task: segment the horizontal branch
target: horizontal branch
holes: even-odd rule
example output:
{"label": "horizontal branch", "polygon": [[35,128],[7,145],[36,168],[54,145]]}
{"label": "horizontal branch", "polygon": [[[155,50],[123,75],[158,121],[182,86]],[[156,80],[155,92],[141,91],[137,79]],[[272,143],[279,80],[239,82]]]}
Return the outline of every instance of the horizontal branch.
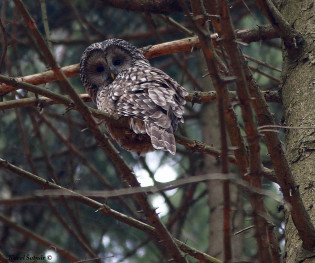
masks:
{"label": "horizontal branch", "polygon": [[[194,152],[201,152],[207,154],[208,154],[217,158],[220,158],[221,156],[221,151],[215,148],[205,144],[196,140],[193,140],[183,136],[179,135],[175,135],[176,142],[183,145],[184,146]],[[231,163],[236,164],[236,160],[234,156],[230,155],[229,154],[228,159]]]}
{"label": "horizontal branch", "polygon": [[247,43],[255,42],[273,39],[275,38],[279,38],[279,34],[272,26],[268,25],[256,25],[258,26],[249,29],[239,30],[236,31],[236,39],[242,42]]}
{"label": "horizontal branch", "polygon": [[[202,104],[201,103],[209,102],[213,102],[217,101],[217,94],[215,91],[203,92],[197,91],[193,91],[195,92],[189,92],[189,95],[185,98],[187,102]],[[282,101],[281,97],[277,91],[265,91],[263,93],[266,101],[269,102],[282,103]],[[234,91],[229,91],[229,98],[231,102],[237,102],[239,101],[237,95],[238,94]],[[253,100],[256,98],[252,98]]]}
{"label": "horizontal branch", "polygon": [[[145,47],[142,49],[146,58],[150,59],[156,57],[167,55],[180,52],[189,52],[196,48],[199,49],[200,47],[199,39],[196,36],[187,38],[159,44],[147,47]],[[254,41],[271,39],[279,37],[276,32],[271,26],[259,26],[249,29],[241,30],[237,31],[236,35],[238,40],[247,43]],[[57,80],[57,78],[52,70],[48,71],[16,78],[16,80],[36,85],[52,82]],[[79,64],[74,64],[68,66],[62,67],[61,70],[67,77],[73,77],[79,75]],[[16,89],[16,88],[6,84],[0,84],[0,96],[2,96]],[[210,36],[214,41],[217,37],[217,34],[213,34]]]}
{"label": "horizontal branch", "polygon": [[[65,103],[58,100],[52,99],[48,97],[41,97],[37,98],[33,97],[31,98],[27,98],[11,100],[0,102],[0,110],[13,109],[18,108],[29,107],[33,107],[44,108],[44,107],[56,104],[63,104]],[[189,95],[185,98],[187,102],[196,103],[200,104],[205,103],[213,102],[217,101],[217,95],[215,91],[205,92],[196,91],[194,92],[189,92]],[[267,91],[263,93],[267,102],[281,103],[281,97],[277,91]],[[230,91],[229,93],[231,102],[239,102],[235,91]],[[92,100],[88,94],[80,94],[80,98],[85,102],[89,102]]]}
{"label": "horizontal branch", "polygon": [[[30,75],[21,77],[15,78],[18,82],[19,81],[35,85],[38,85],[55,81],[57,80],[57,78],[52,70],[50,70],[44,72]],[[73,77],[78,75],[79,73],[79,64],[73,64],[75,65],[71,65],[63,67],[61,69],[66,76],[69,77]],[[1,84],[0,87],[0,96],[2,96],[6,94],[11,91],[16,90],[14,87],[7,84]]]}
{"label": "horizontal branch", "polygon": [[47,189],[43,190],[36,190],[34,195],[38,196],[43,197],[43,196],[58,200],[62,197],[73,197],[79,194],[84,196],[88,196],[92,198],[105,199],[121,197],[124,198],[134,195],[138,193],[145,193],[151,195],[162,192],[180,188],[189,185],[201,183],[209,181],[228,181],[232,184],[240,188],[245,192],[259,196],[267,197],[281,204],[283,203],[282,197],[275,193],[270,190],[266,190],[253,186],[246,181],[232,173],[222,174],[224,173],[207,173],[205,174],[197,175],[174,180],[156,185],[142,187],[124,188],[112,190],[76,190],[74,194],[67,191],[54,189],[50,190]]}

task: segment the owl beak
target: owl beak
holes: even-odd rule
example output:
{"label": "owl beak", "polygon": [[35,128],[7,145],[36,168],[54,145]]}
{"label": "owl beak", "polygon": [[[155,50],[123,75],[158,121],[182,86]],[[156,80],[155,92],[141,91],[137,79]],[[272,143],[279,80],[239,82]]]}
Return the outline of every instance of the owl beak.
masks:
{"label": "owl beak", "polygon": [[115,79],[115,74],[111,72],[110,75],[113,80]]}

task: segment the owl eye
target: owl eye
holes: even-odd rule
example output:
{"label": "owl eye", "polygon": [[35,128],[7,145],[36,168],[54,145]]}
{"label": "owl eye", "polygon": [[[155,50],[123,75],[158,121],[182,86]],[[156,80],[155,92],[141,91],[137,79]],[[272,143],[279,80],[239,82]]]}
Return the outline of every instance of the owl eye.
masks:
{"label": "owl eye", "polygon": [[121,64],[121,60],[119,59],[114,59],[113,61],[113,65],[116,66],[120,65]]}
{"label": "owl eye", "polygon": [[101,65],[100,65],[96,67],[96,71],[100,73],[104,71],[105,70],[103,66]]}

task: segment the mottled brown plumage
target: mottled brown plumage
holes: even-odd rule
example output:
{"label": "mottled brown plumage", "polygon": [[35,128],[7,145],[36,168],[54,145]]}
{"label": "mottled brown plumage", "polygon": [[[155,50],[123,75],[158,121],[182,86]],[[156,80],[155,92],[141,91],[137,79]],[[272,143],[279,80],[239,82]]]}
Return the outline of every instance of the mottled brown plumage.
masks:
{"label": "mottled brown plumage", "polygon": [[173,133],[177,128],[178,123],[183,121],[183,114],[186,92],[184,88],[162,71],[151,66],[138,49],[126,41],[118,39],[112,39],[102,42],[93,44],[86,49],[82,56],[80,64],[81,79],[85,88],[99,109],[113,115],[114,119],[110,121],[106,121],[105,125],[112,138],[118,142],[123,148],[141,154],[157,149],[168,151],[174,155],[176,151],[176,145]]}

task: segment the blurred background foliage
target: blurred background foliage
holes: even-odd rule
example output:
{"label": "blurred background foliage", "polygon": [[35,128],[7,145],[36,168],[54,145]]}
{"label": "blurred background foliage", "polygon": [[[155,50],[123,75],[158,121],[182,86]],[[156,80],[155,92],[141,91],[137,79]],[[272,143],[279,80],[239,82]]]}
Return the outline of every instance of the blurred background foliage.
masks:
{"label": "blurred background foliage", "polygon": [[[26,170],[73,190],[107,190],[106,181],[115,189],[124,187],[125,183],[120,181],[116,175],[117,171],[95,141],[80,115],[74,111],[69,111],[62,105],[53,105],[45,108],[37,107],[6,110],[0,113],[0,152],[2,158]],[[33,183],[5,170],[0,170],[0,200],[17,200],[9,204],[0,203],[0,212],[18,224],[62,247],[82,259],[91,257],[66,226],[78,234],[104,262],[166,262],[165,258],[157,248],[158,244],[141,231],[123,224],[107,216],[97,213],[88,207],[65,198],[52,201],[37,192],[40,188]],[[47,41],[50,42],[57,61],[62,66],[78,63],[85,48],[92,43],[114,37],[126,39],[138,47],[143,47],[187,37],[164,22],[158,14],[140,13],[111,7],[105,1],[67,0],[55,1],[24,0],[25,4],[43,35],[45,34],[41,5],[46,8],[50,33]],[[193,186],[186,186],[166,192],[152,195],[150,199],[158,210],[163,221],[174,236],[200,250],[207,251],[209,239],[209,216],[207,189],[203,183]],[[39,73],[48,69],[40,49],[36,44],[17,9],[12,1],[0,1],[0,8],[8,42],[7,53],[1,73],[13,77]],[[204,164],[203,154],[190,151],[179,145],[177,155],[173,157],[166,153],[159,152],[151,153],[144,157],[138,157],[123,150],[119,150],[127,163],[131,165],[143,186],[199,174]],[[149,61],[155,66],[163,70],[190,91],[199,90],[205,91],[212,89],[209,77],[202,77],[207,73],[201,52],[197,51],[177,54],[155,58]],[[6,255],[19,255],[27,253],[38,255],[47,254],[47,248],[0,222],[0,250]],[[263,16],[256,8],[252,1],[230,1],[230,7],[236,29],[244,29],[267,23]],[[247,55],[281,69],[282,57],[279,39],[242,45],[243,52]],[[179,132],[192,139],[203,140],[201,114],[208,105],[193,104],[187,103],[185,124],[181,126]],[[105,199],[100,196],[96,199],[105,203],[115,210],[145,221],[132,197],[114,198]],[[241,234],[242,249],[241,258],[255,261],[257,250],[254,238],[254,228]],[[252,210],[244,192],[239,191],[236,200],[240,203],[239,208],[242,215],[242,224],[234,226],[233,231],[252,226]],[[281,242],[283,216],[278,203],[267,197],[264,202],[272,217]],[[277,82],[257,72],[253,75],[264,90],[277,89]],[[279,79],[280,72],[249,61],[253,67]],[[34,95],[21,90],[5,95],[3,101],[18,98],[30,97]],[[168,15],[189,29],[188,22],[183,14],[175,13]],[[85,93],[78,76],[69,79],[78,93]],[[282,114],[281,106],[272,102],[270,106],[280,122]],[[262,156],[265,166],[270,167],[269,158],[266,149],[262,143]],[[278,194],[278,188],[266,179],[263,187]],[[56,82],[41,86],[54,91],[61,92]],[[55,255],[54,262],[68,262],[62,257]],[[219,141],[213,140],[210,144],[219,148]],[[174,214],[180,212],[176,221],[171,224]],[[220,160],[215,160],[213,165],[216,170]],[[239,114],[238,104],[234,107]],[[1,47],[4,52],[3,37]],[[187,197],[187,193],[192,193],[192,197]],[[197,261],[189,258],[190,263]],[[238,172],[233,166],[232,171]]]}

